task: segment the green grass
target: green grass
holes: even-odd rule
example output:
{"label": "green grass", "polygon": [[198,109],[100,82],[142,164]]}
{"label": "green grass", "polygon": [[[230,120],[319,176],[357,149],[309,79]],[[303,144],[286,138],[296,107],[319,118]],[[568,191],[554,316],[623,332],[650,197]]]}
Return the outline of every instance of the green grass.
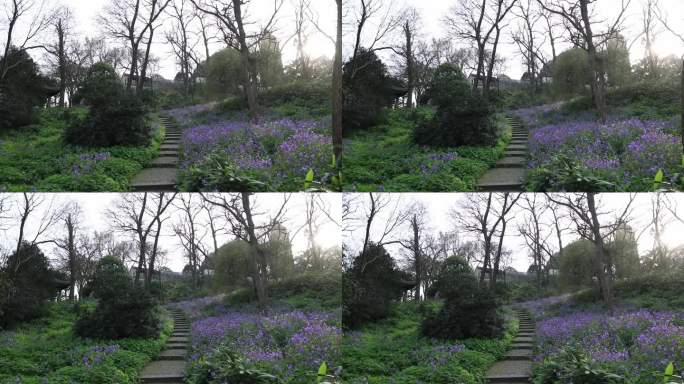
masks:
{"label": "green grass", "polygon": [[[363,132],[356,133],[345,146],[344,175],[345,190],[355,190],[361,192],[386,190],[394,192],[427,191],[439,192],[444,191],[454,192],[475,190],[479,180],[488,169],[492,168],[501,157],[511,137],[510,130],[502,116],[498,114],[493,117],[504,133],[495,147],[460,147],[445,149],[438,149],[419,146],[411,142],[411,134],[415,124],[411,119],[411,111],[403,110],[390,110],[386,123]],[[454,161],[436,161],[429,159],[430,155],[449,153],[456,152],[460,155]],[[425,174],[421,171],[421,167],[434,167],[436,171]],[[431,113],[430,109],[420,108],[417,113]]]}
{"label": "green grass", "polygon": [[[50,192],[59,191],[71,191],[80,192],[101,191],[116,192],[129,190],[130,180],[148,164],[158,153],[160,144],[164,135],[163,126],[155,117],[150,119],[155,133],[152,143],[146,147],[84,148],[63,143],[62,135],[67,126],[62,108],[51,108],[40,112],[38,120],[34,125],[3,133],[0,137],[0,190],[11,191],[26,191],[30,190]],[[106,160],[94,161],[86,157],[107,151],[110,155]],[[86,108],[80,108],[76,110],[80,114],[87,114]],[[79,168],[78,173],[74,172],[74,168]]]}
{"label": "green grass", "polygon": [[[74,335],[72,329],[77,316],[72,303],[61,302],[50,304],[49,315],[43,318],[23,325],[15,330],[0,332],[0,383],[41,384],[45,383],[56,384],[86,383],[93,384],[129,384],[137,383],[137,376],[147,363],[159,354],[172,331],[173,323],[166,311],[162,313],[163,324],[161,336],[156,339],[125,339],[114,341],[99,341],[81,338]],[[92,349],[96,347],[103,347],[118,345],[118,350],[108,354],[99,354]],[[85,364],[85,360],[93,362],[90,367]]]}
{"label": "green grass", "polygon": [[[419,330],[424,310],[421,306],[439,306],[439,302],[430,301],[423,303],[408,302],[396,304],[389,318],[377,323],[366,326],[359,331],[345,333],[342,344],[342,356],[343,378],[346,383],[353,384],[359,383],[378,384],[403,384],[428,383],[435,384],[471,384],[482,383],[486,370],[504,354],[513,339],[518,327],[516,320],[509,319],[505,335],[498,339],[470,339],[451,342],[435,340],[422,337]],[[465,345],[465,350],[450,356],[439,349],[457,344]]]}

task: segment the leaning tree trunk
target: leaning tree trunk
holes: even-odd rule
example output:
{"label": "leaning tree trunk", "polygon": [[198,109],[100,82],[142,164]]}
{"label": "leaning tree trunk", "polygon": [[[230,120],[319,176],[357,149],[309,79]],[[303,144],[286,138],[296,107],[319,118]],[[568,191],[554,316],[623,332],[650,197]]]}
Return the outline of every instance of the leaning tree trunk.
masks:
{"label": "leaning tree trunk", "polygon": [[681,86],[681,128],[682,152],[682,166],[684,166],[684,56],[682,56],[682,63]]}
{"label": "leaning tree trunk", "polygon": [[601,66],[598,65],[597,53],[593,38],[593,33],[589,16],[588,5],[588,0],[581,0],[580,2],[582,18],[585,30],[588,56],[590,68],[592,75],[591,79],[592,83],[593,98],[598,111],[601,122],[605,123],[607,119],[607,109],[605,97],[605,80]]}
{"label": "leaning tree trunk", "polygon": [[337,30],[335,55],[333,73],[333,84],[332,105],[333,109],[332,124],[333,152],[336,162],[337,170],[341,169],[343,150],[343,120],[342,116],[343,102],[343,93],[342,89],[343,85],[342,62],[342,42],[343,34],[342,21],[343,17],[342,6],[342,0],[336,0],[337,10]]}

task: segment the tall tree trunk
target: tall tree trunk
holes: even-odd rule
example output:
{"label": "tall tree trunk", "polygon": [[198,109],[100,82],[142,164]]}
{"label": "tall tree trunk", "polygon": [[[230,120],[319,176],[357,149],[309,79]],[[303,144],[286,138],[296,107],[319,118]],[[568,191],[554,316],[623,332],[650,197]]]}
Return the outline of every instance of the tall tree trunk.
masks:
{"label": "tall tree trunk", "polygon": [[267,303],[268,299],[267,292],[266,283],[262,274],[262,269],[259,264],[263,259],[263,251],[259,245],[255,230],[251,209],[249,197],[251,193],[241,192],[242,205],[245,213],[247,224],[246,230],[249,237],[249,242],[252,252],[249,263],[252,274],[253,285],[256,293],[259,306],[263,308]]}
{"label": "tall tree trunk", "polygon": [[140,76],[138,77],[137,90],[139,94],[143,90],[146,78],[149,59],[152,42],[154,35],[154,28],[150,25],[150,33],[148,42],[143,60],[141,67]]}
{"label": "tall tree trunk", "polygon": [[335,0],[337,7],[337,29],[336,44],[333,74],[333,84],[332,105],[333,111],[332,122],[333,152],[336,162],[337,170],[341,169],[343,150],[343,123],[342,112],[343,106],[342,75],[342,54],[343,24],[342,0]]}
{"label": "tall tree trunk", "polygon": [[594,264],[604,303],[612,314],[613,308],[612,285],[611,278],[611,274],[606,275],[606,268],[609,263],[607,264],[605,247],[601,231],[601,226],[598,217],[595,201],[595,193],[588,193],[587,196],[588,208],[591,216],[592,226],[592,235],[594,240],[595,252]]}
{"label": "tall tree trunk", "polygon": [[69,267],[70,274],[69,285],[69,300],[74,301],[75,297],[76,273],[77,275],[76,266],[76,252],[74,243],[75,241],[75,224],[71,215],[68,215],[66,219],[67,233],[68,237],[67,240],[67,248]]}
{"label": "tall tree trunk", "polygon": [[253,66],[243,22],[242,11],[242,0],[233,0],[233,6],[235,18],[235,22],[237,26],[238,32],[237,38],[239,43],[240,49],[239,48],[242,69],[243,87],[247,99],[250,117],[253,121],[258,117],[259,109],[257,98],[256,79],[256,73],[253,69]]}
{"label": "tall tree trunk", "polygon": [[59,106],[63,108],[65,107],[66,79],[67,75],[66,66],[67,66],[65,49],[65,32],[63,22],[64,21],[60,20],[57,27],[58,37],[58,61],[60,82],[59,85]]}
{"label": "tall tree trunk", "polygon": [[496,36],[493,45],[489,64],[487,70],[487,74],[485,80],[485,94],[488,94],[490,90],[491,84],[493,77],[493,72],[496,61],[497,50],[501,32],[500,28],[497,23],[496,30]]}
{"label": "tall tree trunk", "polygon": [[684,56],[682,56],[682,63],[681,86],[681,130],[680,135],[681,133],[682,147],[682,166],[684,166]]}
{"label": "tall tree trunk", "polygon": [[605,79],[602,66],[597,57],[597,51],[593,39],[593,33],[589,16],[588,5],[588,0],[580,0],[582,18],[585,30],[587,41],[586,40],[589,63],[592,75],[591,79],[592,85],[593,97],[601,122],[605,123],[607,119],[607,109],[605,97]]}
{"label": "tall tree trunk", "polygon": [[503,242],[506,230],[507,224],[507,220],[503,219],[502,222],[502,229],[499,238],[499,242],[497,248],[497,252],[494,261],[492,276],[492,282],[491,289],[495,289],[496,284],[500,271],[500,263],[501,257],[503,250]]}
{"label": "tall tree trunk", "polygon": [[421,298],[420,290],[422,285],[422,257],[420,247],[420,229],[417,217],[418,216],[414,215],[411,224],[413,232],[413,239],[412,243],[414,256],[414,268],[416,272],[416,281],[415,300],[420,302]]}
{"label": "tall tree trunk", "polygon": [[415,75],[414,73],[413,54],[412,46],[413,44],[413,32],[411,28],[410,22],[407,20],[405,23],[404,29],[406,41],[406,65],[408,88],[407,106],[412,109],[414,105],[414,97],[415,83],[414,79]]}

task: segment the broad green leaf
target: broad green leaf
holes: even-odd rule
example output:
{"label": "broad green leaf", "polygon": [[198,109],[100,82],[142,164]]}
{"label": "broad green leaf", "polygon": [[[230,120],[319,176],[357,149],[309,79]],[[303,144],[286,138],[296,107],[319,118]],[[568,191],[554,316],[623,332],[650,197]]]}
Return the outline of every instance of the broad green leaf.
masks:
{"label": "broad green leaf", "polygon": [[674,366],[672,362],[666,367],[665,372],[666,380],[674,374]]}
{"label": "broad green leaf", "polygon": [[323,362],[319,368],[317,376],[318,376],[318,378],[317,382],[320,384],[327,374],[327,366],[326,362]]}
{"label": "broad green leaf", "polygon": [[664,180],[664,174],[663,170],[659,170],[655,177],[655,181],[657,184],[661,184]]}
{"label": "broad green leaf", "polygon": [[313,169],[310,169],[307,174],[306,177],[306,182],[311,183],[313,182],[314,178],[314,173]]}

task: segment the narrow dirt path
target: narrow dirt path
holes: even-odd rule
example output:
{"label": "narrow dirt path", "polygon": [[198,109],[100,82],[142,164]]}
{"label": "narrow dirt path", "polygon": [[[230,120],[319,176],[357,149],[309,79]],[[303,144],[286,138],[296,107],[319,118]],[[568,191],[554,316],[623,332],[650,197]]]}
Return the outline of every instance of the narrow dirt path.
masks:
{"label": "narrow dirt path", "polygon": [[525,176],[528,151],[529,132],[526,126],[522,123],[520,118],[508,115],[506,118],[513,131],[512,139],[505,151],[502,159],[480,179],[478,189],[483,192],[523,192],[523,181]]}
{"label": "narrow dirt path", "polygon": [[188,351],[190,339],[190,325],[184,313],[179,309],[174,308],[170,310],[173,316],[174,322],[174,330],[166,345],[166,349],[162,351],[155,361],[153,361],[146,366],[141,373],[139,380],[140,383],[147,383],[170,384],[184,383],[186,367],[186,356]]}
{"label": "narrow dirt path", "polygon": [[132,190],[138,192],[172,192],[177,190],[177,176],[178,170],[180,141],[182,133],[179,127],[169,117],[163,116],[160,119],[164,125],[166,134],[164,142],[161,144],[159,157],[154,160],[133,179],[131,183]]}
{"label": "narrow dirt path", "polygon": [[532,371],[532,361],[535,333],[535,329],[534,324],[530,316],[526,311],[517,309],[516,312],[520,322],[518,334],[511,345],[510,350],[505,354],[503,359],[497,362],[489,368],[486,374],[486,379],[487,383],[509,384],[526,384],[530,382]]}

